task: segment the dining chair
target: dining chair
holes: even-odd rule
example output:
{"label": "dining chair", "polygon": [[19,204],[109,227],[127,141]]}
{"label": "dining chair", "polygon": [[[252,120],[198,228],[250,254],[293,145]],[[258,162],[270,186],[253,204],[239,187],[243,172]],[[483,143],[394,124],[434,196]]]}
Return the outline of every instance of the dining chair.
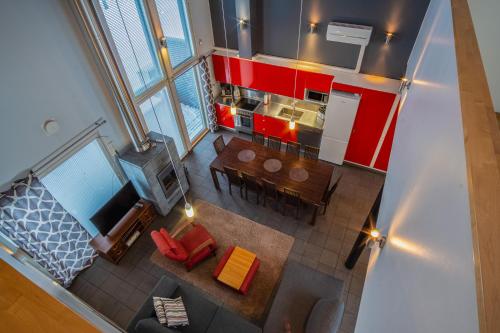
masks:
{"label": "dining chair", "polygon": [[281,151],[281,138],[273,136],[268,136],[268,148],[269,148],[276,151]]}
{"label": "dining chair", "polygon": [[301,146],[300,143],[292,141],[288,141],[286,144],[286,150],[287,154],[295,155],[297,158],[300,157],[300,150]]}
{"label": "dining chair", "polygon": [[239,175],[239,174],[238,170],[230,167],[224,166],[224,170],[226,175],[227,175],[228,180],[229,192],[231,196],[232,194],[232,185],[239,187],[240,191],[240,196],[243,197],[242,190],[243,185],[242,180],[242,179]]}
{"label": "dining chair", "polygon": [[264,134],[257,132],[253,132],[252,139],[253,142],[256,143],[263,145],[265,144],[265,138]]}
{"label": "dining chair", "polygon": [[256,193],[256,203],[259,204],[259,200],[261,191],[261,186],[258,182],[256,177],[253,175],[249,174],[245,172],[241,172],[242,180],[244,186],[245,192],[245,198],[248,202],[248,190],[250,190]]}
{"label": "dining chair", "polygon": [[219,135],[214,141],[213,143],[215,150],[218,156],[223,151],[226,145],[225,146],[224,140],[222,135]]}
{"label": "dining chair", "polygon": [[301,204],[301,198],[300,192],[290,189],[285,187],[283,192],[284,202],[283,200],[282,211],[282,215],[287,215],[285,214],[287,206],[288,207],[294,207],[295,209],[295,217],[297,220],[299,216],[299,212]]}
{"label": "dining chair", "polygon": [[263,190],[263,206],[266,207],[267,199],[270,198],[277,203],[279,203],[279,192],[275,183],[266,179],[261,179],[262,186]]}
{"label": "dining chair", "polygon": [[307,159],[314,160],[318,160],[319,156],[319,148],[307,145],[306,145],[304,149],[304,158]]}
{"label": "dining chair", "polygon": [[334,192],[335,192],[341,178],[342,178],[342,174],[340,174],[340,175],[336,180],[329,190],[328,190],[324,193],[323,198],[321,204],[323,206],[323,210],[322,215],[326,214],[326,210],[329,205]]}

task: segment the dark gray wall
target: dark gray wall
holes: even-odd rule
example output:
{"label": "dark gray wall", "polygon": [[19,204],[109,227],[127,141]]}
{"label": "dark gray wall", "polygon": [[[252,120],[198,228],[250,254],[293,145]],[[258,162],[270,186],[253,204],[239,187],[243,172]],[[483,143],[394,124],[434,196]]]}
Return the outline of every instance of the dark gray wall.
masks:
{"label": "dark gray wall", "polygon": [[236,15],[235,0],[209,0],[212,20],[212,26],[215,46],[220,47],[225,47],[224,28],[222,13],[222,6],[224,6],[224,11],[226,23],[227,38],[228,48],[233,49],[238,49],[238,20]]}
{"label": "dark gray wall", "polygon": [[[342,67],[355,68],[359,46],[332,42],[326,40],[326,30],[329,22],[334,21],[367,25],[374,27],[371,41],[366,50],[361,69],[362,73],[377,75],[398,79],[404,75],[407,61],[430,0],[303,0],[303,10],[301,30],[300,59],[313,62]],[[296,52],[300,4],[300,0],[262,0],[262,21],[260,25],[262,36],[261,47],[259,53],[289,58],[296,58]],[[224,36],[217,36],[221,30],[218,24],[222,22],[220,15],[212,10],[212,19],[216,46],[225,46],[217,42]],[[308,21],[318,23],[318,29],[316,33],[310,35],[307,30]],[[391,31],[396,34],[389,45],[384,45],[385,31]],[[230,7],[229,3],[235,0],[225,0],[226,8]],[[219,0],[211,0],[211,6],[215,3],[219,4]]]}

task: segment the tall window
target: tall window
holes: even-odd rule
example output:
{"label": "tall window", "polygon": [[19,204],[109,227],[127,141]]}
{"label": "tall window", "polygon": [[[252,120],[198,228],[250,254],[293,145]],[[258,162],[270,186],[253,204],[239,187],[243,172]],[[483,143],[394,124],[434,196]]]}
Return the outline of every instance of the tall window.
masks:
{"label": "tall window", "polygon": [[192,42],[187,6],[184,0],[92,0],[105,34],[121,73],[125,79],[136,110],[145,128],[151,131],[161,132],[172,137],[181,156],[185,154],[192,144],[207,128],[203,103],[200,98],[195,53]]}
{"label": "tall window", "polygon": [[97,235],[98,231],[90,221],[90,217],[101,207],[122,187],[122,183],[109,160],[98,139],[94,140],[82,148],[43,177],[40,180],[55,198],[70,214],[76,218],[89,233],[93,236]]}
{"label": "tall window", "polygon": [[183,0],[157,0],[156,3],[161,24],[161,29],[163,30],[167,45],[170,58],[170,62],[173,68],[175,68],[194,56],[191,38],[186,12],[185,4]]}

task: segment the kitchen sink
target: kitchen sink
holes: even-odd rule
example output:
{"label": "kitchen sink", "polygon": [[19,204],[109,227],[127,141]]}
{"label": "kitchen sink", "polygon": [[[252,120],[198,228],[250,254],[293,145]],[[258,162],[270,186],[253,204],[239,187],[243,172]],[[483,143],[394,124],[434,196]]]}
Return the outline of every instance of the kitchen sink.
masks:
{"label": "kitchen sink", "polygon": [[284,107],[285,108],[282,108],[278,114],[278,116],[291,119],[293,113],[293,117],[295,120],[299,120],[303,114],[303,111],[295,110],[294,112],[293,109]]}

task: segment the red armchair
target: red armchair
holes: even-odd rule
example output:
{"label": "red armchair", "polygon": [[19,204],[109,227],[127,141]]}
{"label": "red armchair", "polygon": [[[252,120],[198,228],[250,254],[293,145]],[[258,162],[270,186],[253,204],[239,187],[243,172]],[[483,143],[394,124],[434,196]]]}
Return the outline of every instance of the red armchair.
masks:
{"label": "red armchair", "polygon": [[[152,231],[151,236],[159,251],[168,258],[175,261],[184,263],[188,271],[192,269],[195,265],[211,255],[213,255],[217,247],[215,240],[202,225],[191,223],[188,221],[179,226],[177,229],[170,234],[162,227],[159,232],[157,231]],[[192,227],[179,240],[175,239],[179,234],[181,232],[188,227]]]}

